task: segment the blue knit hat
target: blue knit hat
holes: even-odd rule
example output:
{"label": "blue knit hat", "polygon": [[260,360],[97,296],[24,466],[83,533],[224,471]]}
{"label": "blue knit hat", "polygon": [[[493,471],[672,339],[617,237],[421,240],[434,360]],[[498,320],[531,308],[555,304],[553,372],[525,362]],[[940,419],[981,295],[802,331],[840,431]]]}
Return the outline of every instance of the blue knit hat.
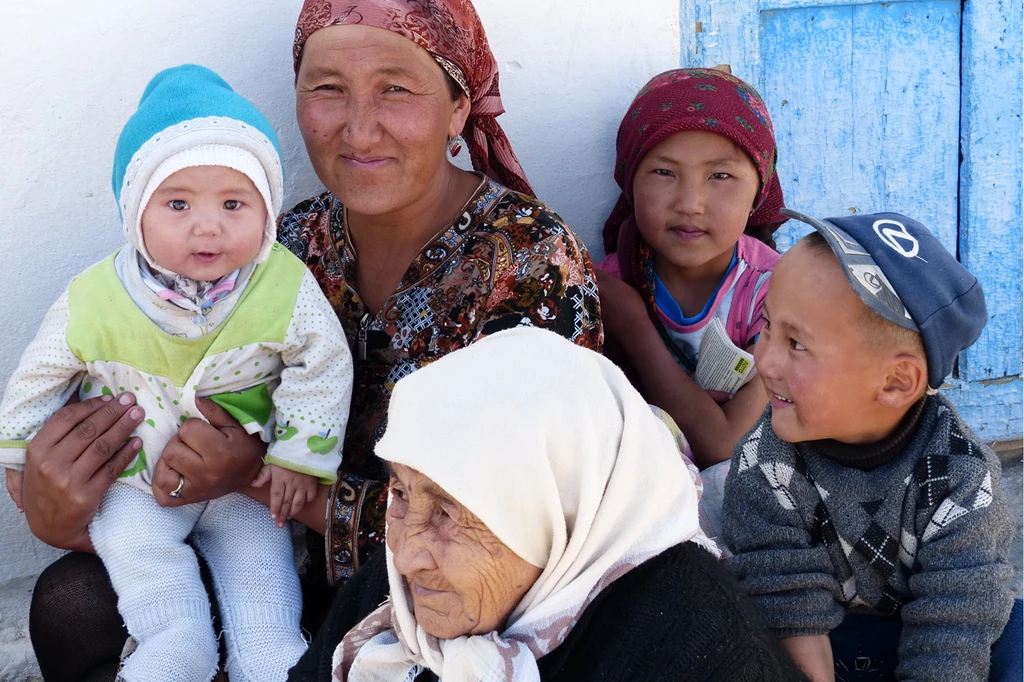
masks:
{"label": "blue knit hat", "polygon": [[268,257],[276,237],[276,218],[281,209],[283,190],[283,165],[276,135],[270,123],[258,109],[238,94],[217,74],[205,67],[189,64],[167,69],[157,74],[146,87],[137,110],[122,130],[115,153],[112,184],[123,222],[126,237],[154,268],[167,273],[150,256],[141,235],[141,217],[151,195],[164,180],[178,170],[194,166],[225,166],[248,175],[267,203],[268,218],[263,243],[255,262],[262,263]]}
{"label": "blue knit hat", "polygon": [[980,283],[939,241],[925,226],[910,218],[896,213],[861,214],[820,220],[783,208],[782,213],[808,224],[823,236],[836,256],[850,285],[861,300],[874,312],[902,327],[920,333],[927,358],[929,387],[938,388],[949,374],[959,353],[972,345],[980,335],[988,319],[984,296]]}

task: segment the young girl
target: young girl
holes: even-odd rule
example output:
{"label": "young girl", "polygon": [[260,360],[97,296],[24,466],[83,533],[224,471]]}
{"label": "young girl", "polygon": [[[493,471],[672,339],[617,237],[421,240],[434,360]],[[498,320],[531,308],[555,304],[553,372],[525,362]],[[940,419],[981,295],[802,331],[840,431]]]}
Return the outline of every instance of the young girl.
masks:
{"label": "young girl", "polygon": [[[161,72],[148,84],[137,111],[122,130],[115,155],[113,184],[128,245],[75,278],[48,313],[35,340],[25,352],[0,405],[0,460],[11,496],[21,508],[21,472],[28,442],[76,390],[83,399],[102,396],[129,404],[133,392],[142,423],[129,443],[138,456],[105,495],[88,532],[118,595],[118,608],[137,647],[124,662],[119,678],[128,682],[155,680],[188,682],[211,679],[217,670],[218,650],[207,594],[190,541],[209,564],[227,638],[227,671],[232,682],[282,680],[306,648],[300,629],[301,600],[287,519],[314,497],[318,483],[335,481],[352,389],[352,358],[339,320],[305,265],[275,242],[275,220],[284,194],[282,166],[275,132],[263,115],[208,68],[186,65]],[[254,485],[271,484],[272,510],[238,492],[204,503],[162,508],[152,496],[152,474],[165,446],[185,421],[200,417],[196,399],[207,397],[269,443],[265,466]],[[172,498],[187,492],[188,482],[181,476]]]}
{"label": "young girl", "polygon": [[[603,230],[607,255],[598,272],[607,348],[632,374],[648,401],[666,410],[678,422],[690,445],[688,453],[702,470],[728,461],[737,442],[754,424],[768,402],[760,384],[748,381],[732,395],[706,391],[693,379],[701,342],[710,323],[718,318],[734,346],[750,351],[764,323],[761,311],[771,271],[780,256],[771,248],[771,235],[784,221],[782,192],[775,172],[776,148],[771,121],[758,92],[741,80],[716,69],[677,69],[656,76],[637,94],[618,131],[615,178],[623,192]],[[724,470],[706,474],[705,502],[714,505],[716,473],[724,484]]]}

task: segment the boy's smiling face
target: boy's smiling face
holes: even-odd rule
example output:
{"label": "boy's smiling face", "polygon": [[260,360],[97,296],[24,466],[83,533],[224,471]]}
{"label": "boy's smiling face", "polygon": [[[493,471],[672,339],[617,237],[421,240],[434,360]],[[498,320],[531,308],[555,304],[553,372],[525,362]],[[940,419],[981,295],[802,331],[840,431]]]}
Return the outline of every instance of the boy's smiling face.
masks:
{"label": "boy's smiling face", "polygon": [[755,360],[759,376],[771,401],[773,430],[783,440],[790,442],[832,439],[848,443],[874,442],[886,437],[895,427],[906,410],[894,409],[890,397],[893,392],[893,354],[875,348],[867,337],[860,321],[864,306],[848,284],[838,263],[831,254],[818,252],[800,241],[780,260],[773,273],[765,304],[765,316],[768,320],[756,344]]}
{"label": "boy's smiling face", "polygon": [[252,181],[244,173],[222,166],[193,166],[176,172],[163,181],[150,198],[142,216],[142,238],[152,259],[163,268],[198,281],[214,281],[242,267],[256,258],[262,245],[267,217],[266,203]]}

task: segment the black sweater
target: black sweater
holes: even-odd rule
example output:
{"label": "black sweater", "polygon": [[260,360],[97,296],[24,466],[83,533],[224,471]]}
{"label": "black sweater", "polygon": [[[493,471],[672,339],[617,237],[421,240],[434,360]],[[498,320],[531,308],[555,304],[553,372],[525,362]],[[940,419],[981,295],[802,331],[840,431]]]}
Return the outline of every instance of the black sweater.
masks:
{"label": "black sweater", "polygon": [[[673,547],[625,574],[595,598],[564,642],[537,662],[543,682],[653,680],[721,681],[728,682],[805,680],[789,660],[729,574],[707,551],[690,542]],[[388,588],[383,552],[378,552],[342,589],[308,651],[291,671],[288,682],[330,682],[332,654],[345,633],[384,602]],[[427,670],[417,678],[417,682],[428,682],[437,678]]]}

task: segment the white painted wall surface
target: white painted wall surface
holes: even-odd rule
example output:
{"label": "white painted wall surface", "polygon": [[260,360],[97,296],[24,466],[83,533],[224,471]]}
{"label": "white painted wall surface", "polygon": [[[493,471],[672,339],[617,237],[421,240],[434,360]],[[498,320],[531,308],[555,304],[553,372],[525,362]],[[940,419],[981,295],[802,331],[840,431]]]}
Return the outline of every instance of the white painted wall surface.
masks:
{"label": "white painted wall surface", "polygon": [[[287,172],[287,207],[320,191],[294,122],[290,49],[300,0],[253,3],[242,0],[176,0],[172,3],[125,3],[112,0],[52,0],[47,2],[0,2],[0,298],[0,382],[5,383],[48,308],[73,275],[107,255],[123,241],[110,183],[112,156],[120,128],[134,110],[145,84],[158,70],[188,61],[210,66],[265,112],[280,134]],[[679,5],[677,0],[636,0],[625,10],[609,0],[475,0],[501,69],[501,88],[507,112],[500,119],[539,196],[581,234],[597,258],[601,255],[600,229],[618,193],[612,178],[616,126],[637,89],[653,74],[679,65]],[[33,539],[5,493],[0,493],[0,680],[27,680],[35,664],[25,657],[25,584],[59,554]]]}

